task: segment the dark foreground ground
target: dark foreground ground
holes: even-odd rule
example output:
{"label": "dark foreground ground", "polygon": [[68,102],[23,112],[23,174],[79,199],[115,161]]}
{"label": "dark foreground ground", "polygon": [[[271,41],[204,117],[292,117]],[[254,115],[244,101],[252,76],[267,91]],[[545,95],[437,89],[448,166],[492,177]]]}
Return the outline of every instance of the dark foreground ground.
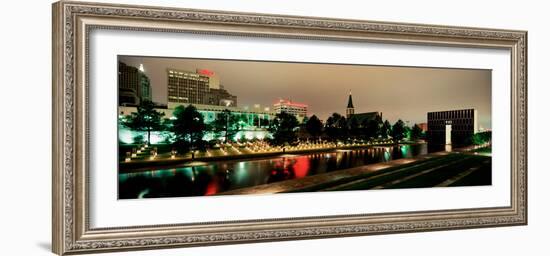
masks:
{"label": "dark foreground ground", "polygon": [[354,168],[299,179],[280,182],[236,190],[228,191],[221,194],[252,194],[275,193],[330,191],[407,188],[466,186],[491,185],[491,157],[474,153],[460,153],[454,152],[433,154],[415,159],[402,159],[389,162]]}
{"label": "dark foreground ground", "polygon": [[[491,157],[460,154],[453,154],[446,156],[410,164],[406,166],[391,168],[359,177],[350,181],[336,182],[333,184],[325,184],[318,186],[317,190],[333,191],[375,189],[410,188],[436,187],[457,186],[491,185]],[[308,189],[303,190],[308,192]]]}

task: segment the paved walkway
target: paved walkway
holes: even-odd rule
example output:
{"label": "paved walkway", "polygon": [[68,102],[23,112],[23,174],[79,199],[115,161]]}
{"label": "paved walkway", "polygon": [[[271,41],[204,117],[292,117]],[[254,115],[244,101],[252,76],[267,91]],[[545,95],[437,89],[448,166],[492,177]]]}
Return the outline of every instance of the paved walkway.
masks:
{"label": "paved walkway", "polygon": [[416,162],[450,154],[450,152],[438,152],[411,158],[406,158],[394,160],[386,162],[367,165],[327,173],[304,177],[304,178],[288,180],[279,182],[255,186],[246,188],[227,191],[217,195],[226,194],[230,195],[247,194],[271,194],[303,189],[325,183],[330,182],[334,182],[339,180],[351,178],[359,176],[363,174],[375,172],[393,167]]}

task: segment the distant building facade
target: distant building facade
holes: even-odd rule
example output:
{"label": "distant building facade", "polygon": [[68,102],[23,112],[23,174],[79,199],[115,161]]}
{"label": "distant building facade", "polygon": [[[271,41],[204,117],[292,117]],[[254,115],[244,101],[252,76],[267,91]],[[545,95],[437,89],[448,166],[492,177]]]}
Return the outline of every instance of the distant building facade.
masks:
{"label": "distant building facade", "polygon": [[122,62],[118,62],[118,91],[119,105],[123,106],[126,105],[139,105],[141,102],[146,100],[151,101],[152,99],[152,90],[150,80],[145,73],[141,71],[137,68],[132,66],[127,65]]}
{"label": "distant building facade", "polygon": [[235,96],[231,94],[220,85],[220,89],[215,89],[211,88],[208,97],[208,104],[211,105],[215,105],[229,107],[236,107],[237,105],[237,96]]}
{"label": "distant building facade", "polygon": [[168,80],[168,103],[179,103],[202,104],[208,104],[209,81],[208,76],[199,74],[193,72],[181,71],[170,69],[167,70]]}
{"label": "distant building facade", "polygon": [[353,114],[347,118],[348,124],[349,125],[353,124],[354,123],[359,126],[365,126],[368,121],[373,120],[378,118],[382,121],[382,112],[367,112],[363,113]]}
{"label": "distant building facade", "polygon": [[277,113],[286,112],[286,113],[294,115],[298,120],[300,122],[307,116],[308,106],[307,104],[299,103],[284,99],[279,99],[279,101],[273,104],[273,110]]}
{"label": "distant building facade", "polygon": [[478,131],[477,110],[473,109],[463,109],[461,110],[455,110],[432,112],[427,113],[427,138],[430,143],[438,145],[466,145],[470,144],[472,135]]}
{"label": "distant building facade", "polygon": [[420,129],[424,132],[427,132],[428,128],[428,124],[426,123],[420,123],[416,124],[418,125]]}
{"label": "distant building facade", "polygon": [[202,69],[198,69],[196,72],[192,72],[172,69],[167,69],[168,83],[168,103],[176,103],[199,104],[207,105],[230,106],[237,106],[237,96],[232,95],[219,84],[219,80],[212,71]]}

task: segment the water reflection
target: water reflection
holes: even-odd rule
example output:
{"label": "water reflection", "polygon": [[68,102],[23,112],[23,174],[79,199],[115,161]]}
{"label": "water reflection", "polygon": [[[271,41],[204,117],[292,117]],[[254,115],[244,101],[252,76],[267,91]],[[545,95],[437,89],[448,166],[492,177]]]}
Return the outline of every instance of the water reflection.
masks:
{"label": "water reflection", "polygon": [[301,155],[285,155],[264,159],[225,161],[213,162],[203,166],[187,166],[165,169],[146,171],[137,173],[119,174],[119,199],[195,196],[211,195],[230,190],[298,178],[369,164],[426,154],[429,150],[426,144],[419,145],[402,145],[390,147],[379,147],[350,150],[337,150],[332,152],[316,153]]}

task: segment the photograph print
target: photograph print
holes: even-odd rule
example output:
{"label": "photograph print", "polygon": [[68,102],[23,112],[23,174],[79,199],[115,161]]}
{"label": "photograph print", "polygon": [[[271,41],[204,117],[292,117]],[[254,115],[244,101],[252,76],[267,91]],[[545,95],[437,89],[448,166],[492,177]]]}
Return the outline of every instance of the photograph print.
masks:
{"label": "photograph print", "polygon": [[391,189],[444,188],[466,186],[490,186],[492,181],[491,132],[491,70],[339,64],[130,56],[118,56],[118,199],[129,199],[237,195]]}

